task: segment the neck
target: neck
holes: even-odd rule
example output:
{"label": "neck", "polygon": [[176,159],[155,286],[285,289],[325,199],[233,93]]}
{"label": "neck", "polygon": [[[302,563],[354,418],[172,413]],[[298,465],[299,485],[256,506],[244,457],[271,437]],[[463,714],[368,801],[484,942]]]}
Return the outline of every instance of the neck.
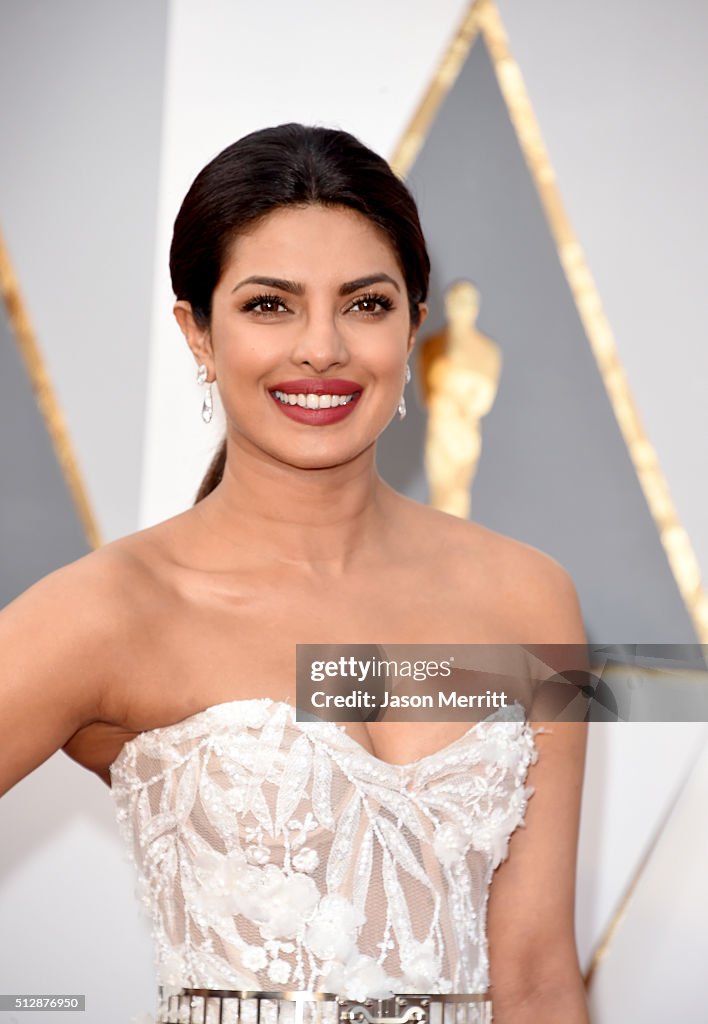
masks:
{"label": "neck", "polygon": [[246,556],[256,554],[257,558],[315,575],[339,576],[352,567],[378,561],[384,544],[389,509],[397,494],[377,473],[373,446],[345,464],[319,469],[302,468],[278,461],[229,437],[223,478],[217,488],[195,507],[214,543],[234,545]]}

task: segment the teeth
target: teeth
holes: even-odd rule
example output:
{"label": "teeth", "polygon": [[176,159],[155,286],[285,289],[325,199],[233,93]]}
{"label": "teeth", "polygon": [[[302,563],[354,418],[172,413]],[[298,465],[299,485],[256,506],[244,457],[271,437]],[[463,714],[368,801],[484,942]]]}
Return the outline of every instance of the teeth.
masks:
{"label": "teeth", "polygon": [[276,398],[284,404],[297,405],[303,408],[315,409],[326,408],[333,408],[350,403],[355,396],[353,394],[347,395],[326,394],[318,395],[311,393],[287,394],[276,390],[274,393]]}

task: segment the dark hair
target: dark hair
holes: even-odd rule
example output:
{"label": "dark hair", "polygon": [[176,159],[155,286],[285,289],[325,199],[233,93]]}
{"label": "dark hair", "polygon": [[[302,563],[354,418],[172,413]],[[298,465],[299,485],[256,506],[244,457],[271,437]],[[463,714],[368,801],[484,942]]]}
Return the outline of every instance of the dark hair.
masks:
{"label": "dark hair", "polygon": [[[427,298],[430,263],[416,205],[411,193],[383,159],[346,131],[290,123],[253,132],[225,149],[202,169],[189,189],[176,218],[170,252],[170,272],[175,297],[190,302],[196,322],[205,328],[210,322],[213,292],[220,278],[231,244],[239,233],[278,208],[291,205],[314,204],[349,207],[366,216],[387,234],[398,258],[409,295],[411,324],[418,326],[418,305]],[[226,440],[222,441],[197,492],[195,504],[212,491],[222,479],[226,456]]]}

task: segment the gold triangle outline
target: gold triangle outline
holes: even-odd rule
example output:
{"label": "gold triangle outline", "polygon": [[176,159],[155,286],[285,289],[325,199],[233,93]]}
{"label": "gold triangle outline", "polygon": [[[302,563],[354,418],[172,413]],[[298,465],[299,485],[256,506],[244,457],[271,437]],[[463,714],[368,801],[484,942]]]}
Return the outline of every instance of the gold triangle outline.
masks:
{"label": "gold triangle outline", "polygon": [[457,78],[478,35],[483,35],[515,133],[540,199],[574,301],[641,488],[680,593],[701,643],[708,643],[708,596],[703,586],[699,564],[687,532],[680,521],[656,453],[641,422],[596,285],[564,207],[549,156],[518,65],[511,52],[505,28],[494,0],[472,0],[419,104],[394,151],[390,163],[400,177],[405,178],[424,143],[438,111]]}
{"label": "gold triangle outline", "polygon": [[0,231],[0,293],[6,309],[10,328],[13,334],[25,367],[39,409],[44,421],[50,440],[89,545],[94,549],[100,547],[102,543],[97,523],[71,440],[66,421],[62,412],[40,349],[27,307],[22,295],[4,238]]}

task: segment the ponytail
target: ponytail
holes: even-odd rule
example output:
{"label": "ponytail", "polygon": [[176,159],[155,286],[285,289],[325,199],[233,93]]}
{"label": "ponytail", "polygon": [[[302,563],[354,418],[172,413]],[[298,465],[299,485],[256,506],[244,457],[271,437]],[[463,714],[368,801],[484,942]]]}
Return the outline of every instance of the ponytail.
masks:
{"label": "ponytail", "polygon": [[199,487],[194,503],[195,505],[215,489],[222,479],[226,462],[227,440],[224,438],[216,452]]}

